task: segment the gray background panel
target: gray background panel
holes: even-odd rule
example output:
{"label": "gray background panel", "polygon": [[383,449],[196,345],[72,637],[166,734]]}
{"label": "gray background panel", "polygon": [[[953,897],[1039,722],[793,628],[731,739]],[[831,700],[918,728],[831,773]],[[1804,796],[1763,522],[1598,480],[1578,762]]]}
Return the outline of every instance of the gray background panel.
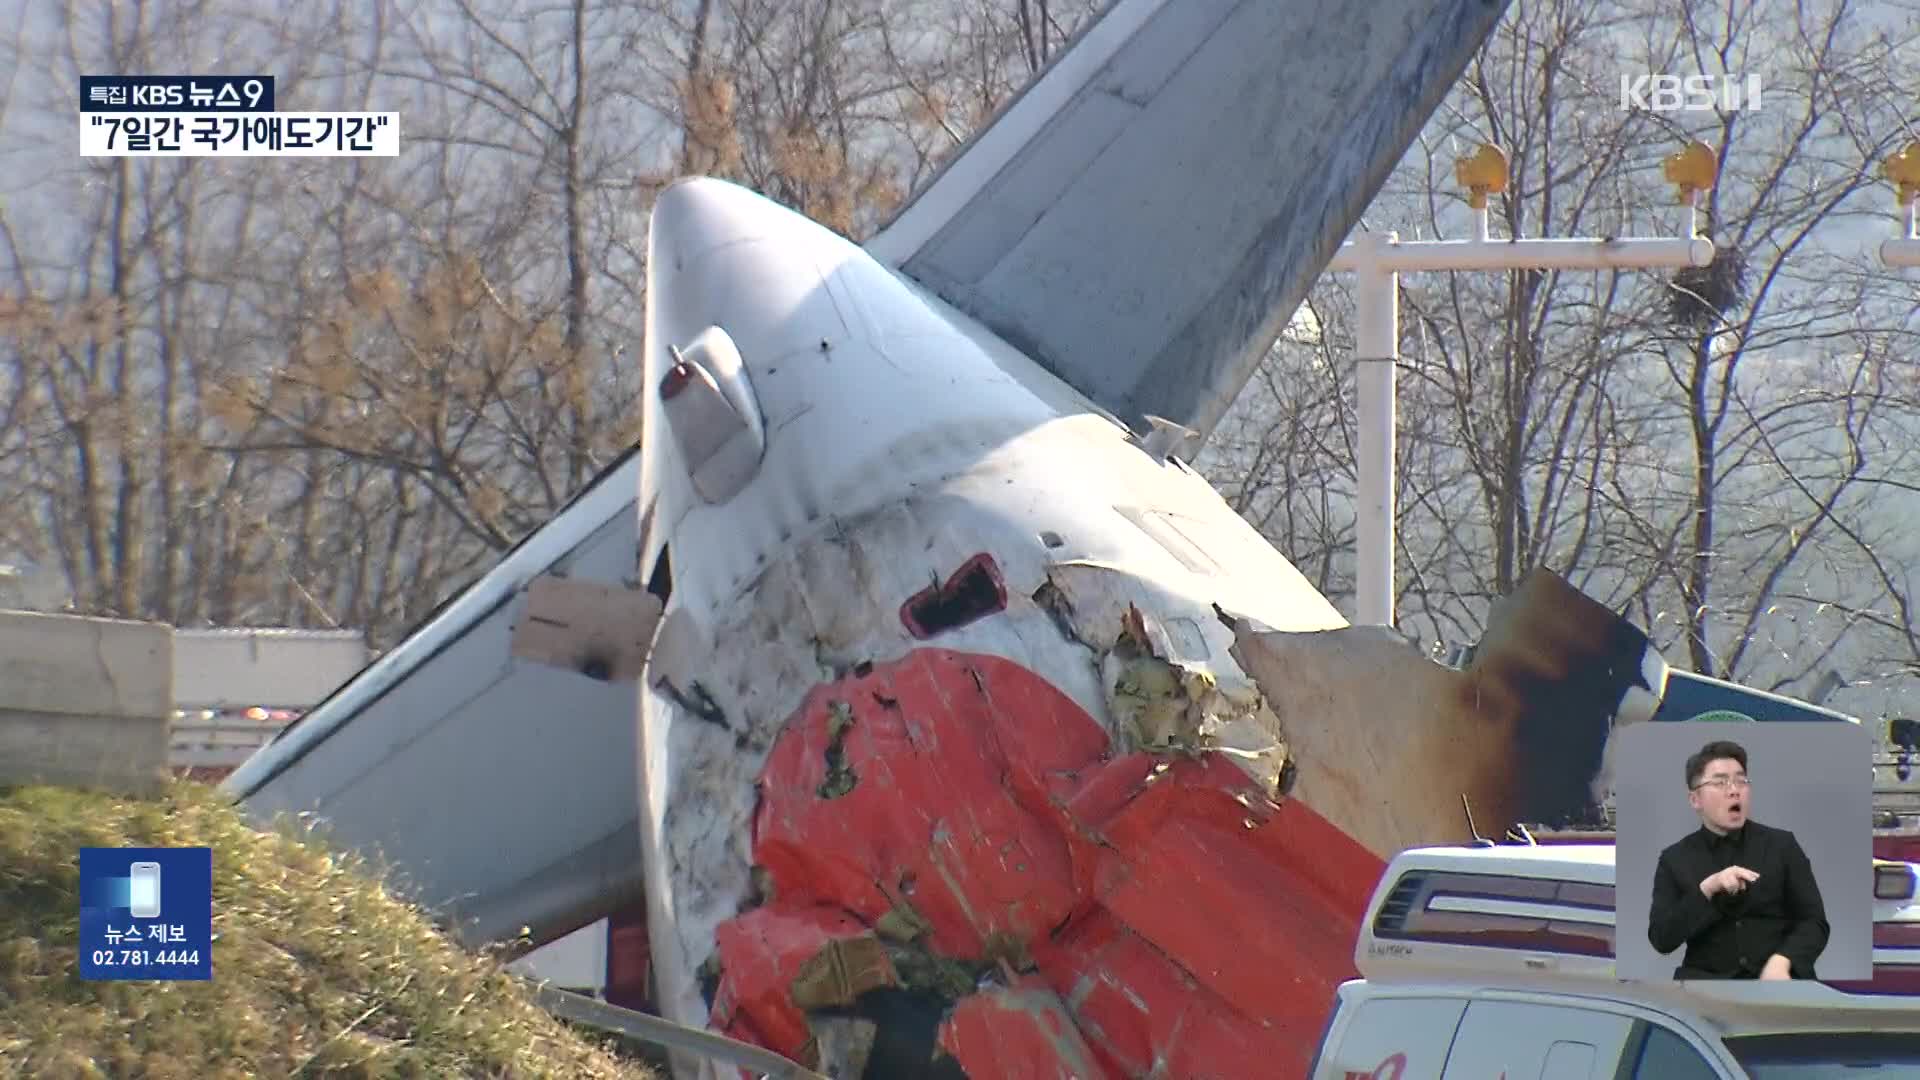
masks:
{"label": "gray background panel", "polygon": [[1729,739],[1745,747],[1751,781],[1749,819],[1792,831],[1812,863],[1831,928],[1829,944],[1816,963],[1821,980],[1870,979],[1872,918],[1871,733],[1862,725],[1844,722],[1740,722],[1688,721],[1639,723],[1622,731],[1616,775],[1616,975],[1621,978],[1668,982],[1684,956],[1683,949],[1666,956],[1655,953],[1647,937],[1653,875],[1661,850],[1701,826],[1699,816],[1689,804],[1685,783],[1685,760],[1710,740]]}

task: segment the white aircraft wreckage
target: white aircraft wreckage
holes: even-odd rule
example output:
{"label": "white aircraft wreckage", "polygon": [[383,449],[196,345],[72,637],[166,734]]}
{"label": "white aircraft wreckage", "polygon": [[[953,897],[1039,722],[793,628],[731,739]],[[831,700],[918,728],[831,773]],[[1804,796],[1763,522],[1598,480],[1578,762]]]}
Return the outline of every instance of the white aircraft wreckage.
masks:
{"label": "white aircraft wreckage", "polygon": [[[648,260],[645,442],[466,592],[234,773],[226,784],[256,814],[309,813],[339,842],[378,854],[471,944],[529,934],[536,945],[645,897],[659,1011],[671,1021],[727,1033],[834,1076],[1291,1075],[1311,1058],[1384,858],[1405,847],[1467,838],[1462,796],[1482,822],[1565,821],[1589,810],[1612,725],[1653,715],[1667,676],[1643,634],[1548,573],[1529,578],[1464,672],[1435,664],[1385,628],[1354,627],[1174,452],[1210,430],[1505,7],[1484,1],[1120,0],[864,248],[737,186],[690,178],[663,191],[651,213]],[[677,1076],[729,1071],[686,1055]]]}

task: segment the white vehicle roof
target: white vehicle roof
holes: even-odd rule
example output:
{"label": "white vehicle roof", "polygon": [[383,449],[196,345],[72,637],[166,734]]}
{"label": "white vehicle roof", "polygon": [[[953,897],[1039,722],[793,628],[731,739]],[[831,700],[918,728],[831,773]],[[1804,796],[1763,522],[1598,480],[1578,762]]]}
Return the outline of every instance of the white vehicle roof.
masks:
{"label": "white vehicle roof", "polygon": [[1875,901],[1873,983],[1705,981],[1685,982],[1619,980],[1614,972],[1614,848],[1610,843],[1411,848],[1393,857],[1370,903],[1356,945],[1355,964],[1366,980],[1380,988],[1445,986],[1455,989],[1537,990],[1628,1001],[1689,1012],[1731,1034],[1818,1030],[1920,1027],[1920,909],[1911,884],[1920,874],[1920,866],[1904,863],[1909,872],[1906,898]]}

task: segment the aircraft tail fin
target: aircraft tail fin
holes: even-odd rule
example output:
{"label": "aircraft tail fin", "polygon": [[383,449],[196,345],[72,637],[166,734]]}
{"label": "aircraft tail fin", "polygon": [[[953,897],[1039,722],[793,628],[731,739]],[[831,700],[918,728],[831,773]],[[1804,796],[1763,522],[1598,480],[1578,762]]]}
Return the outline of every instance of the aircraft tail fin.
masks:
{"label": "aircraft tail fin", "polygon": [[867,250],[998,332],[1098,405],[1144,433],[1149,414],[1186,426],[1206,438],[1426,122],[1502,16],[1508,0],[1262,0],[1118,0],[1079,35],[869,242]]}

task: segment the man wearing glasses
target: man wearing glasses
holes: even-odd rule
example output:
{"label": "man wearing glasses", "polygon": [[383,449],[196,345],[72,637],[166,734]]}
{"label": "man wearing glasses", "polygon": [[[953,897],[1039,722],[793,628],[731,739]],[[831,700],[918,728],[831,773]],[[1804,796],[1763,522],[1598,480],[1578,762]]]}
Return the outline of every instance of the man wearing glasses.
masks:
{"label": "man wearing glasses", "polygon": [[1684,962],[1674,972],[1675,979],[1815,979],[1815,961],[1827,945],[1830,929],[1810,862],[1791,831],[1763,825],[1749,818],[1751,785],[1746,773],[1747,753],[1738,743],[1716,739],[1686,759],[1686,775],[1690,803],[1701,819],[1701,827],[1663,850],[1655,872],[1648,936],[1656,951],[1665,955],[1685,944]]}

